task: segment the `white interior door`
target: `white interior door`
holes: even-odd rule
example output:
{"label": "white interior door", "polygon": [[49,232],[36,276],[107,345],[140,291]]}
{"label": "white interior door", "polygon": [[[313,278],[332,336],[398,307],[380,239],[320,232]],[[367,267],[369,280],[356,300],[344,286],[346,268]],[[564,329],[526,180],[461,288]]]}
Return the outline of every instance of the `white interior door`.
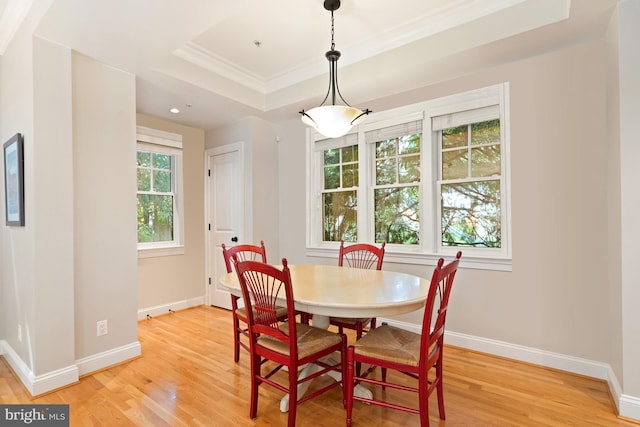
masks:
{"label": "white interior door", "polygon": [[241,242],[246,238],[245,213],[244,151],[242,142],[206,151],[207,169],[207,202],[208,236],[207,240],[208,274],[207,300],[210,305],[231,309],[229,293],[220,288],[218,278],[226,272],[221,246],[222,242],[229,247]]}

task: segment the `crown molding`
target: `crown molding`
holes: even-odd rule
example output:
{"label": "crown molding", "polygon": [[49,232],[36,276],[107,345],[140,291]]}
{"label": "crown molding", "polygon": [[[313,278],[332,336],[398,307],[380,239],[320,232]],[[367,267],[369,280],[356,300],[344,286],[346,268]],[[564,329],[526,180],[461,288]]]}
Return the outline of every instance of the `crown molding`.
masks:
{"label": "crown molding", "polygon": [[[534,6],[539,0],[450,0],[442,6],[387,30],[373,35],[363,42],[341,47],[348,54],[341,58],[341,67],[353,64],[448,30],[460,27],[466,24],[527,3]],[[284,70],[273,77],[261,76],[222,57],[194,42],[189,42],[173,52],[175,56],[244,86],[264,95],[322,75],[327,72],[327,63],[323,55],[315,59]],[[568,17],[570,0],[555,0],[562,11],[555,16]]]}

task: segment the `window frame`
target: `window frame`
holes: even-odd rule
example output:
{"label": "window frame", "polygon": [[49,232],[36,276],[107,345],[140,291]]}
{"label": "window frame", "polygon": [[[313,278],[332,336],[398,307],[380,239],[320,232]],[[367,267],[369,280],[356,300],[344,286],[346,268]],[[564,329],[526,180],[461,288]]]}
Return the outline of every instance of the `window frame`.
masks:
{"label": "window frame", "polygon": [[[373,214],[374,202],[373,180],[375,176],[375,154],[372,154],[374,142],[366,143],[365,132],[411,121],[420,116],[423,121],[421,143],[420,221],[421,239],[418,245],[386,244],[385,261],[401,263],[435,265],[440,257],[454,255],[459,249],[465,253],[465,267],[490,270],[511,271],[512,265],[511,248],[510,138],[509,125],[509,82],[456,94],[390,110],[370,114],[366,122],[354,128],[350,134],[357,135],[359,163],[358,211],[357,216],[359,241],[373,242],[375,237]],[[433,131],[432,118],[485,107],[498,105],[500,124],[501,173],[500,182],[502,236],[500,248],[482,248],[443,246],[441,236],[441,205],[439,197],[441,166],[441,156],[437,131]],[[327,149],[348,146],[345,137],[332,140],[318,134],[312,129],[307,129],[307,231],[306,252],[307,256],[334,257],[340,242],[323,242],[322,237],[322,176],[317,173],[323,169],[322,151]]]}
{"label": "window frame", "polygon": [[[137,125],[136,152],[141,151],[163,154],[172,156],[171,182],[173,195],[173,240],[160,242],[137,242],[138,258],[158,257],[184,254],[184,225],[182,220],[184,211],[183,198],[183,160],[182,135],[159,130]],[[139,193],[136,187],[136,200]]]}
{"label": "window frame", "polygon": [[[421,171],[419,185],[418,183],[420,198],[419,217],[424,219],[424,197],[423,193],[424,185],[424,175],[423,171],[424,163],[424,153],[425,149],[424,140],[424,111],[415,111],[410,105],[409,107],[393,110],[387,113],[392,117],[385,118],[383,114],[381,120],[374,120],[362,125],[363,142],[365,150],[362,155],[368,159],[367,165],[365,173],[367,178],[366,199],[366,212],[363,213],[364,220],[367,221],[366,226],[367,232],[366,236],[372,236],[371,243],[375,245],[375,220],[367,213],[375,211],[375,190],[380,187],[376,185],[376,167],[375,144],[380,141],[371,140],[367,142],[366,133],[374,130],[388,128],[400,125],[404,125],[418,121],[422,121],[421,131],[420,152]],[[388,251],[402,253],[415,252],[417,248],[421,248],[423,244],[408,246],[410,245],[402,245],[386,243],[385,249],[385,254]],[[409,185],[404,185],[396,182],[395,187],[408,187]],[[420,223],[422,232],[423,221],[421,219]],[[395,116],[393,112],[398,112]]]}

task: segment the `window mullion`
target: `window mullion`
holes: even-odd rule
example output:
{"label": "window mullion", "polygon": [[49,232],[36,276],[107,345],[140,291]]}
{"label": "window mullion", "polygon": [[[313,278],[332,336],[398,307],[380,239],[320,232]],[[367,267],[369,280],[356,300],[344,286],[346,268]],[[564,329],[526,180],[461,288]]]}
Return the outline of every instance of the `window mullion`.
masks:
{"label": "window mullion", "polygon": [[440,227],[436,226],[440,219],[440,215],[438,211],[439,203],[433,203],[440,194],[439,186],[441,181],[442,161],[441,156],[435,156],[439,151],[441,140],[436,133],[428,131],[430,128],[430,120],[426,117],[422,128],[427,130],[422,134],[423,141],[421,149],[422,168],[421,193],[421,210],[422,226],[420,243],[421,249],[427,252],[434,253],[435,251],[437,239],[440,238]]}
{"label": "window mullion", "polygon": [[373,226],[368,214],[373,208],[373,193],[371,180],[374,175],[372,165],[375,169],[375,160],[372,151],[371,144],[366,143],[364,131],[360,130],[357,139],[359,155],[359,165],[362,166],[358,168],[359,179],[358,186],[358,208],[357,215],[359,240],[367,242],[372,240]]}
{"label": "window mullion", "polygon": [[471,148],[472,144],[471,145],[472,137],[472,127],[470,123],[468,126],[467,124],[467,150],[468,160],[467,169],[468,169],[467,173],[467,177],[471,178],[472,176],[472,152]]}

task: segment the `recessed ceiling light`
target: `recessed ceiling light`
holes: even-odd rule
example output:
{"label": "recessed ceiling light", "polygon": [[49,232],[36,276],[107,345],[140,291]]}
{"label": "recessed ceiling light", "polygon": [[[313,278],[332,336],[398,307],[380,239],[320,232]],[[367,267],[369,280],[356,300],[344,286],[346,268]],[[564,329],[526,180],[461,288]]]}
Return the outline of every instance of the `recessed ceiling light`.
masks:
{"label": "recessed ceiling light", "polygon": [[180,113],[180,110],[176,107],[174,107],[169,110],[169,111],[174,114],[176,114]]}

